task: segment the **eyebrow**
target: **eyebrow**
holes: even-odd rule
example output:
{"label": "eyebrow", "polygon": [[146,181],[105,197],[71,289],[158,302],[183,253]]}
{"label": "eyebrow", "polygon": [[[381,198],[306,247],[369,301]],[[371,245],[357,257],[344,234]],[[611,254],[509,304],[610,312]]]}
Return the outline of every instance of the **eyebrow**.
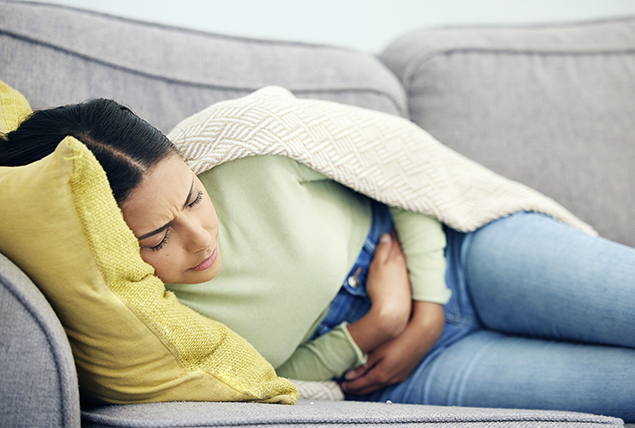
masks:
{"label": "eyebrow", "polygon": [[[172,220],[164,225],[157,229],[147,233],[137,238],[139,242],[140,241],[146,239],[159,233],[165,230],[171,226],[173,222]],[[184,210],[187,206],[189,201],[193,193],[194,185],[194,180],[193,180],[188,194],[186,199],[183,205]]]}

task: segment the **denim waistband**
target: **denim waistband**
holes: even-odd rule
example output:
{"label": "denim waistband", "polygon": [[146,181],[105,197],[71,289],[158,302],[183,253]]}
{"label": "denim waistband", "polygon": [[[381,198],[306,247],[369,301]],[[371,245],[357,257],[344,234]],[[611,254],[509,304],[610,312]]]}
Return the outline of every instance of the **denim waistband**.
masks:
{"label": "denim waistband", "polygon": [[367,295],[366,284],[369,268],[374,256],[375,250],[381,237],[385,233],[390,233],[394,227],[392,218],[388,206],[372,200],[372,220],[370,230],[366,238],[362,249],[356,261],[344,281],[336,297],[332,302],[327,314],[310,339],[314,339],[328,332],[344,321],[351,323],[362,317],[370,308],[370,300]]}

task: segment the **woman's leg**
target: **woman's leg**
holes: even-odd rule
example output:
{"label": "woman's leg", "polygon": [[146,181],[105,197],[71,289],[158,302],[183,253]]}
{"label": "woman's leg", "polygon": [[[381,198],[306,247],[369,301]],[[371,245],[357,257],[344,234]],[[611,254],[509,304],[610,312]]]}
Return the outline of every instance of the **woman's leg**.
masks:
{"label": "woman's leg", "polygon": [[635,349],[598,345],[578,344],[506,335],[481,329],[469,335],[449,347],[422,372],[417,374],[418,382],[404,398],[404,402],[477,407],[512,408],[575,411],[618,417],[628,422],[635,422]]}
{"label": "woman's leg", "polygon": [[[440,405],[527,408],[578,411],[616,416],[635,423],[635,349],[632,349],[635,339],[635,250],[598,238],[594,238],[540,215],[522,213],[502,219],[466,236],[448,231],[448,282],[454,294],[446,307],[446,328],[439,342],[406,381],[357,399]],[[598,345],[580,342],[595,342],[621,346]]]}
{"label": "woman's leg", "polygon": [[635,347],[635,249],[603,239],[589,236],[543,215],[521,213],[494,222],[469,235],[464,251],[464,268],[469,292],[476,314],[484,328],[510,334],[569,341]]}

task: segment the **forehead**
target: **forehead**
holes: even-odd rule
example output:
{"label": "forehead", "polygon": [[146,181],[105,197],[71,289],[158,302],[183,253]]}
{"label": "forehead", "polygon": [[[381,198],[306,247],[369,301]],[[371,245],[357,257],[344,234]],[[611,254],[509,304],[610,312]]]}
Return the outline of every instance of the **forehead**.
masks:
{"label": "forehead", "polygon": [[126,222],[137,236],[160,227],[173,220],[182,209],[187,200],[195,176],[187,166],[178,156],[174,155],[163,160],[145,173],[141,182],[130,194],[121,207]]}

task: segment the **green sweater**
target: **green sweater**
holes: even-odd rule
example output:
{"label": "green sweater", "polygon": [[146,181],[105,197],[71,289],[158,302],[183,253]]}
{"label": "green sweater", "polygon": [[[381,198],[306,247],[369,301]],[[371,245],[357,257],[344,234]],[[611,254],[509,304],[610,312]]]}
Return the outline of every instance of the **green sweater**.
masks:
{"label": "green sweater", "polygon": [[[175,292],[180,301],[206,316],[223,323],[248,340],[276,369],[279,375],[295,379],[324,380],[339,376],[348,369],[364,362],[365,357],[349,335],[345,323],[312,342],[306,342],[323,318],[360,252],[371,224],[371,210],[368,198],[287,157],[268,155],[239,159],[223,164],[199,175],[209,193],[219,218],[219,247],[222,259],[220,274],[212,281],[195,285],[171,284],[166,286]],[[429,217],[395,208],[390,208],[407,260],[414,299],[445,304],[451,295],[445,284],[444,235],[440,224]]]}

